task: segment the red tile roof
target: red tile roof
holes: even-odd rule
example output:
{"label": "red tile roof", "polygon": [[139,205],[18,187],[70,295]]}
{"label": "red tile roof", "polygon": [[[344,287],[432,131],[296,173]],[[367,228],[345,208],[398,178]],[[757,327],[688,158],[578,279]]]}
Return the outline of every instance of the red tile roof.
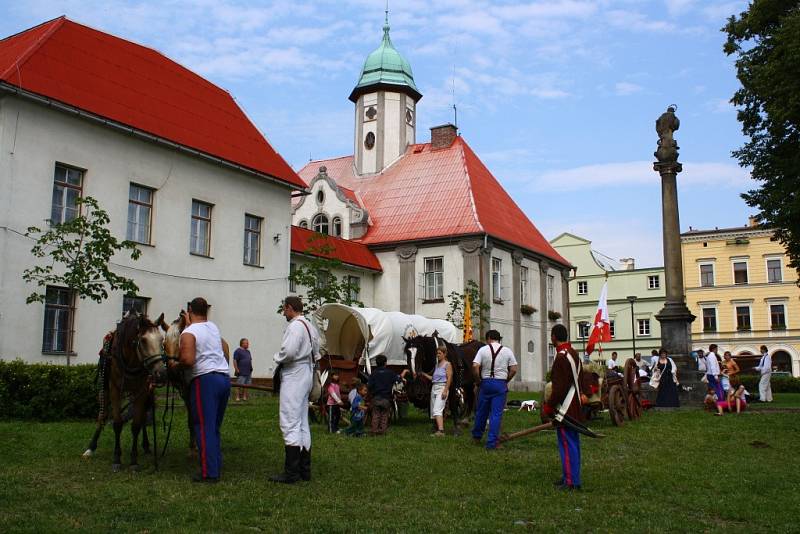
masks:
{"label": "red tile roof", "polygon": [[156,51],[60,17],[0,41],[0,81],[198,151],[298,187],[306,186],[293,170],[271,146],[238,106],[230,94]]}
{"label": "red tile roof", "polygon": [[[382,271],[382,267],[378,259],[372,251],[363,243],[329,236],[324,236],[308,229],[291,226],[291,249],[292,253],[307,254],[319,257],[336,258],[346,264],[375,271]],[[328,254],[318,250],[323,247],[331,247],[332,251]]]}
{"label": "red tile roof", "polygon": [[358,177],[354,173],[352,156],[311,162],[298,172],[308,183],[316,175],[320,166],[325,165],[329,176],[341,186],[354,190],[369,212],[371,225],[360,242],[370,245],[376,245],[462,235],[486,234],[544,256],[564,265],[571,265],[548,242],[461,137],[457,137],[449,148],[431,149],[430,143],[409,146],[405,155],[381,174]]}

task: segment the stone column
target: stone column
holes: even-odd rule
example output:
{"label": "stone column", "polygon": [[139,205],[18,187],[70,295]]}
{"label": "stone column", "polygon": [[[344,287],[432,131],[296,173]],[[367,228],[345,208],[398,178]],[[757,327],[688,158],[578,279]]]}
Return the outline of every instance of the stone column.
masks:
{"label": "stone column", "polygon": [[522,253],[515,250],[512,254],[512,297],[511,301],[513,317],[513,342],[512,349],[517,358],[520,368],[515,378],[518,382],[523,379],[528,363],[524,361],[522,350],[521,319],[520,268],[524,257]]}
{"label": "stone column", "polygon": [[395,250],[398,257],[400,270],[400,307],[400,311],[404,313],[411,314],[415,314],[416,296],[416,272],[415,267],[416,255],[418,250],[416,246],[410,245],[405,245]]}
{"label": "stone column", "polygon": [[695,318],[686,305],[685,301],[677,187],[677,174],[682,171],[682,165],[677,161],[679,147],[673,137],[674,131],[678,130],[680,122],[675,115],[675,108],[671,106],[656,120],[656,130],[659,135],[658,147],[655,153],[657,160],[654,164],[654,169],[661,176],[662,192],[662,215],[663,251],[665,266],[666,298],[664,308],[655,316],[661,325],[661,343],[677,364],[682,385],[681,399],[690,401],[701,400],[705,393],[694,360],[690,357],[691,347],[691,324]]}
{"label": "stone column", "polygon": [[540,282],[539,286],[540,292],[539,315],[540,319],[540,337],[539,344],[541,348],[540,351],[542,358],[540,364],[541,376],[541,380],[544,385],[545,379],[548,369],[548,348],[550,341],[550,334],[548,320],[547,283],[547,277],[549,273],[549,263],[545,261],[540,261]]}
{"label": "stone column", "polygon": [[[481,254],[483,242],[479,239],[473,239],[469,240],[463,240],[457,244],[462,253],[463,261],[463,277],[464,287],[471,280],[475,282],[479,287],[482,287],[481,274]],[[473,339],[481,339],[482,328],[473,321]]]}

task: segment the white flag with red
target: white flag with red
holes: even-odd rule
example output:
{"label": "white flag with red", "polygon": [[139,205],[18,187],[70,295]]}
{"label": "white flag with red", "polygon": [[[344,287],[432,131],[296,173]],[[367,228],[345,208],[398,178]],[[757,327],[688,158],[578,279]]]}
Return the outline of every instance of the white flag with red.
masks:
{"label": "white flag with red", "polygon": [[612,341],[610,326],[607,303],[607,280],[603,286],[600,294],[597,311],[590,332],[587,342],[586,350],[587,356],[592,353],[596,344]]}

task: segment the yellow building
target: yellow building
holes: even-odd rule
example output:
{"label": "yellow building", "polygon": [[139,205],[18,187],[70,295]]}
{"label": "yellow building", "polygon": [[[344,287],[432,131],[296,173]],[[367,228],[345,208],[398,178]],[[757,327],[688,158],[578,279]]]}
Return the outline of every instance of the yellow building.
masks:
{"label": "yellow building", "polygon": [[789,261],[782,244],[772,240],[772,232],[751,224],[745,227],[708,230],[691,230],[681,235],[684,278],[687,306],[697,318],[691,326],[693,349],[707,349],[709,344],[716,343],[722,352],[730,350],[745,371],[757,364],[760,345],[766,345],[772,358],[774,369],[793,373],[795,377],[800,376],[800,292],[795,271],[788,266]]}

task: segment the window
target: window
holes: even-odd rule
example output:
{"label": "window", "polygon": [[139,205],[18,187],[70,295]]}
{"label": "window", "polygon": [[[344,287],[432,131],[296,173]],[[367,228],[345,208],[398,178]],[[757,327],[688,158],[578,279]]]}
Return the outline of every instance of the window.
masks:
{"label": "window", "polygon": [[329,221],[327,216],[323,214],[317,214],[312,221],[312,230],[325,235],[329,234]]}
{"label": "window", "polygon": [[129,311],[133,311],[143,315],[147,315],[147,310],[149,298],[133,296],[125,296],[123,299],[122,316],[124,317]]}
{"label": "window", "polygon": [[492,280],[492,297],[494,302],[502,302],[501,280],[502,264],[502,259],[492,257],[492,268],[491,272]]}
{"label": "window", "polygon": [[638,319],[638,336],[650,336],[650,319]]}
{"label": "window", "polygon": [[700,264],[700,283],[701,287],[714,287],[714,264]]}
{"label": "window", "polygon": [[319,189],[316,195],[316,200],[319,205],[324,204],[325,199],[325,195],[323,189]]}
{"label": "window", "polygon": [[289,292],[294,293],[296,292],[296,284],[292,276],[296,273],[297,265],[293,262],[291,262],[289,268]]}
{"label": "window", "polygon": [[534,342],[531,340],[529,340],[527,344],[527,352],[532,354],[534,351]]}
{"label": "window", "polygon": [[443,257],[431,257],[424,259],[424,300],[429,301],[443,300]]}
{"label": "window", "polygon": [[748,305],[740,305],[736,307],[736,318],[737,330],[742,331],[747,331],[751,329],[751,325],[750,308]]}
{"label": "window", "polygon": [[349,292],[349,299],[353,302],[360,301],[360,277],[351,275],[348,276]]}
{"label": "window", "polygon": [[782,304],[770,304],[770,314],[771,330],[786,330],[786,324],[785,305],[781,303]]}
{"label": "window", "polygon": [[614,338],[615,336],[615,322],[612,318],[609,322],[609,328],[611,337]]}
{"label": "window", "polygon": [[78,169],[59,164],[55,164],[55,168],[51,210],[50,225],[54,225],[61,224],[75,219],[78,215],[80,210],[77,201],[82,195],[82,181],[84,172]]}
{"label": "window", "polygon": [[649,275],[648,278],[648,289],[654,290],[655,289],[659,289],[660,287],[660,276],[658,275]]}
{"label": "window", "polygon": [[307,229],[308,227],[308,221],[304,219],[299,222],[298,226],[301,228]]}
{"label": "window", "polygon": [[529,300],[529,271],[527,267],[520,267],[520,303],[524,305],[528,304]]}
{"label": "window", "polygon": [[747,262],[741,261],[733,262],[734,284],[748,284],[748,266]]}
{"label": "window", "polygon": [[715,332],[717,329],[717,320],[716,316],[717,312],[716,308],[711,307],[702,309],[703,319],[703,332]]}
{"label": "window", "polygon": [[554,295],[555,277],[552,275],[547,275],[547,306],[548,310],[552,310],[553,308]]}
{"label": "window", "polygon": [[151,240],[151,223],[153,199],[153,189],[141,186],[131,183],[129,189],[129,197],[127,231],[126,238],[132,241],[143,244],[150,244]]}
{"label": "window", "polygon": [[586,321],[582,321],[577,324],[578,339],[585,339],[589,337],[589,333],[591,325],[592,324]]}
{"label": "window", "polygon": [[210,241],[211,217],[212,205],[193,199],[192,204],[191,231],[190,240],[190,252],[197,255],[210,256]]}
{"label": "window", "polygon": [[339,216],[333,218],[332,225],[333,235],[337,237],[341,237],[342,235],[342,221],[341,217],[337,217]]}
{"label": "window", "polygon": [[782,282],[782,259],[767,259],[767,265],[768,283],[778,283]]}
{"label": "window", "polygon": [[74,310],[74,293],[67,288],[47,287],[46,294],[42,352],[68,353],[72,351],[72,330]]}
{"label": "window", "polygon": [[329,286],[331,274],[327,271],[320,271],[316,280],[315,284],[318,289],[323,289]]}
{"label": "window", "polygon": [[579,295],[587,295],[588,293],[588,282],[586,281],[578,281],[577,284],[577,291]]}
{"label": "window", "polygon": [[260,266],[260,252],[261,234],[262,218],[245,214],[244,239],[244,254],[243,263],[247,265]]}

